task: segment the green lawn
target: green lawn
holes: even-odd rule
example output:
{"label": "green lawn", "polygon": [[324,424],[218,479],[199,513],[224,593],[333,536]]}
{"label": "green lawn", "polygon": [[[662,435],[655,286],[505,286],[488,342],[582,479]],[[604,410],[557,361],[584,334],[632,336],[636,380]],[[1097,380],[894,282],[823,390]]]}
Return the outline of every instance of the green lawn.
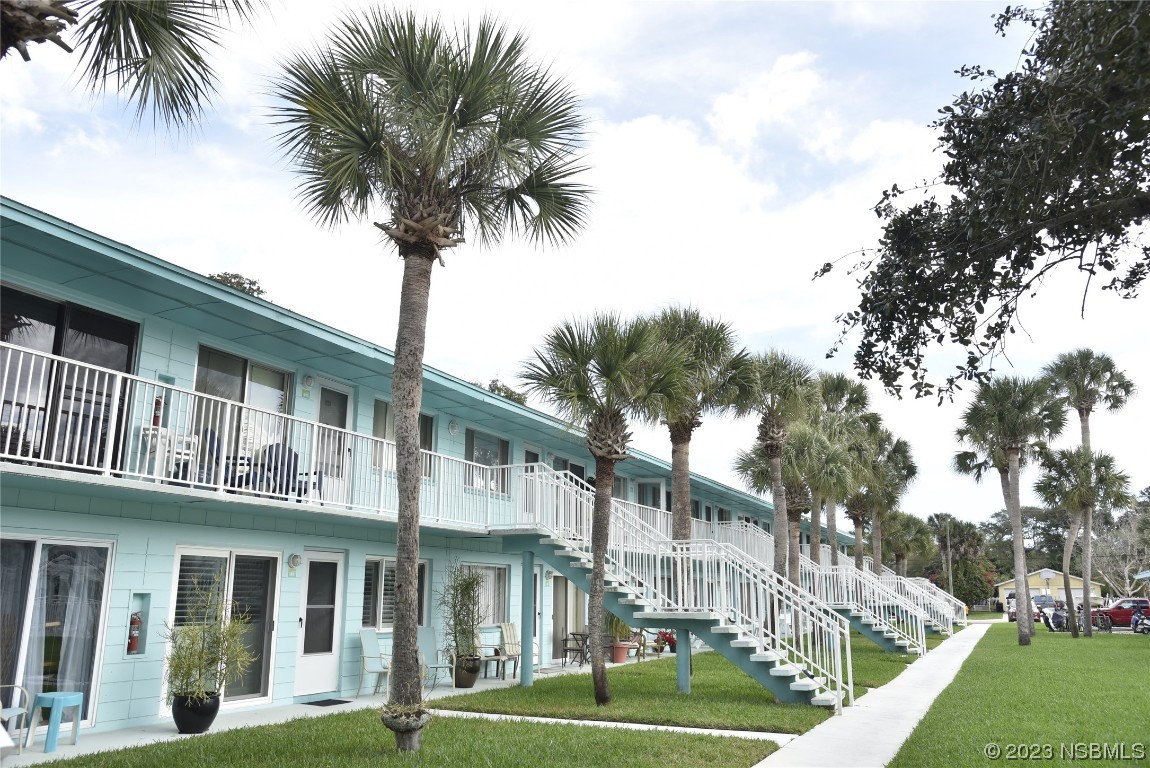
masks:
{"label": "green lawn", "polygon": [[[830,710],[802,705],[780,705],[767,690],[717,653],[696,653],[689,697],[677,693],[676,662],[673,657],[612,668],[608,672],[612,703],[602,708],[594,704],[591,678],[588,674],[568,675],[537,679],[531,688],[514,687],[437,699],[433,706],[444,709],[587,720],[628,722],[693,727],[785,733],[803,733],[831,716]],[[851,634],[856,699],[868,688],[882,686],[903,671],[916,657],[898,654],[887,654],[857,633]]]}
{"label": "green lawn", "polygon": [[968,620],[982,620],[1001,619],[1003,616],[1003,612],[995,611],[971,611],[968,616]]}
{"label": "green lawn", "polygon": [[[1146,683],[1146,672],[1150,667],[1150,637],[1100,633],[1088,641],[1040,629],[1029,647],[1018,647],[1016,624],[992,625],[963,666],[954,682],[941,694],[890,766],[897,768],[916,768],[1008,765],[1023,762],[1131,765],[1150,763],[1150,687]],[[1102,744],[1125,750],[1126,760],[1091,759],[1090,749],[1103,750]],[[1142,745],[1139,759],[1135,745]]]}
{"label": "green lawn", "polygon": [[773,742],[713,736],[562,725],[483,721],[445,717],[433,718],[425,728],[422,748],[416,755],[396,752],[393,735],[380,722],[374,709],[329,716],[298,719],[284,723],[185,738],[176,741],[85,756],[63,761],[59,765],[98,768],[188,768],[192,766],[241,766],[247,768],[295,766],[345,768],[377,768],[381,766],[416,766],[452,768],[460,766],[578,766],[609,765],[613,768],[711,768],[715,766],[750,767],[778,748]]}

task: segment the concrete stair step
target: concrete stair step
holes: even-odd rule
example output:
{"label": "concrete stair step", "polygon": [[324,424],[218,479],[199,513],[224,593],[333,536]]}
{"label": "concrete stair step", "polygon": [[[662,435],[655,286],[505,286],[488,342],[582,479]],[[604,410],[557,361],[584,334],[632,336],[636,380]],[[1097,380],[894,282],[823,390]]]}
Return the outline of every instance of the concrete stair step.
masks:
{"label": "concrete stair step", "polygon": [[789,685],[790,689],[796,691],[814,691],[824,686],[826,681],[824,677],[818,677],[812,678],[803,676]]}
{"label": "concrete stair step", "polygon": [[654,606],[655,604],[651,601],[645,598],[624,598],[617,601],[622,605],[645,606]]}
{"label": "concrete stair step", "polygon": [[721,614],[709,611],[694,611],[690,612],[678,611],[647,611],[644,616],[653,619],[672,621],[681,620],[694,621],[722,621],[723,617]]}
{"label": "concrete stair step", "polygon": [[729,643],[730,647],[739,648],[755,648],[759,647],[759,642],[752,638],[741,638],[733,640]]}
{"label": "concrete stair step", "polygon": [[771,649],[767,649],[758,653],[752,654],[750,660],[754,662],[776,662],[785,660],[785,655],[777,650]]}
{"label": "concrete stair step", "polygon": [[776,677],[797,677],[802,674],[802,670],[796,666],[788,664],[783,664],[770,669],[770,675]]}
{"label": "concrete stair step", "polygon": [[711,629],[711,632],[718,634],[739,634],[742,632],[741,628],[734,625],[721,625]]}
{"label": "concrete stair step", "polygon": [[841,700],[842,696],[832,691],[824,691],[813,696],[810,701],[811,705],[833,707]]}

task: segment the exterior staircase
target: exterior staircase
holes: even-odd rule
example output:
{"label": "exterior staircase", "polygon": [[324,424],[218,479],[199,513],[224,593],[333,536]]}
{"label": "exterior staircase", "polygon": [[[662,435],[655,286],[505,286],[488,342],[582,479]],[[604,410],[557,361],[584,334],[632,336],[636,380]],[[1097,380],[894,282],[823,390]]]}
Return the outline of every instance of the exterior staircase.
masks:
{"label": "exterior staircase", "polygon": [[[800,552],[800,580],[803,586],[849,621],[852,627],[887,652],[921,654],[926,652],[925,633],[927,614],[923,609],[881,582],[877,576],[857,569],[852,565],[831,566],[818,564]],[[756,526],[741,522],[720,524],[720,537],[764,563],[773,562],[774,537]]]}
{"label": "exterior staircase", "polygon": [[[836,709],[853,702],[849,622],[808,592],[796,587],[738,548],[712,540],[673,541],[636,514],[629,504],[615,503],[605,563],[605,607],[634,627],[688,630],[772,692],[780,702],[813,704]],[[520,475],[530,502],[502,532],[505,548],[529,551],[584,590],[589,592],[592,561],[590,542],[594,491],[578,478],[539,465],[537,470]]]}

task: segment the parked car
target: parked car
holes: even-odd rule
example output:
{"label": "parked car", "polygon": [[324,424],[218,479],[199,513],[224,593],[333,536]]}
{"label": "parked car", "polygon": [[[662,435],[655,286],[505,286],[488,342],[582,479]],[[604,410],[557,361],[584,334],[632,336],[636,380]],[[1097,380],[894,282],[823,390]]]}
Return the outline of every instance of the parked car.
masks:
{"label": "parked car", "polygon": [[1055,599],[1052,595],[1037,595],[1032,598],[1032,601],[1039,611],[1043,611],[1054,608],[1057,601]]}
{"label": "parked car", "polygon": [[1106,613],[1115,627],[1129,627],[1131,622],[1131,616],[1135,609],[1140,609],[1145,614],[1150,614],[1150,598],[1130,597],[1124,597],[1116,600],[1104,608],[1096,609],[1096,613]]}
{"label": "parked car", "polygon": [[[1008,608],[1008,621],[1013,622],[1017,620],[1017,614],[1016,605],[1013,601]],[[1033,598],[1030,602],[1032,615],[1035,621],[1041,621],[1040,611],[1036,606]]]}

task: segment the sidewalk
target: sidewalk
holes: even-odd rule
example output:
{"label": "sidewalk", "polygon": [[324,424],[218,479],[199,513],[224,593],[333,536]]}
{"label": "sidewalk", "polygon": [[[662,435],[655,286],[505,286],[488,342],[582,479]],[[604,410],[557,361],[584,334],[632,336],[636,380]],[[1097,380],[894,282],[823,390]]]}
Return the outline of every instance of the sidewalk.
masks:
{"label": "sidewalk", "polygon": [[842,715],[827,720],[786,744],[754,768],[784,767],[789,768],[824,767],[880,768],[891,761],[940,693],[949,685],[970,653],[989,628],[990,622],[972,624],[917,660],[891,682],[856,699],[853,707],[844,707]]}

